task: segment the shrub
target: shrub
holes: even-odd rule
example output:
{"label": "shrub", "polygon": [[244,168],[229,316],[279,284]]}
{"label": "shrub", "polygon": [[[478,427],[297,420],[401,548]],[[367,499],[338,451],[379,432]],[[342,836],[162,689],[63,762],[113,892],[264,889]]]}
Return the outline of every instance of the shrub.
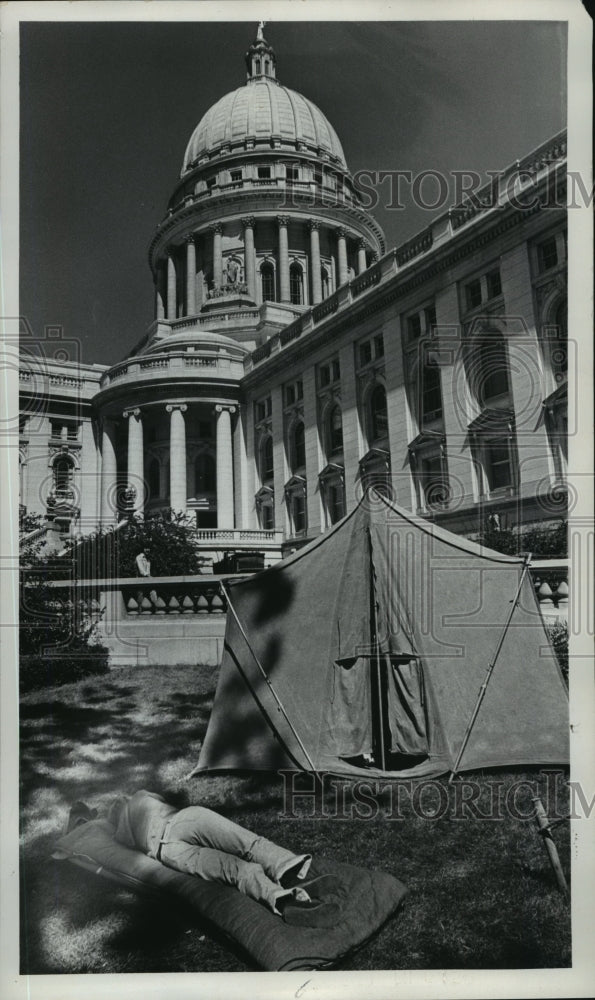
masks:
{"label": "shrub", "polygon": [[71,554],[78,577],[87,579],[137,576],[135,559],[141,551],[150,552],[151,576],[192,575],[198,574],[202,562],[195,545],[193,528],[188,525],[183,515],[176,515],[170,512],[141,519],[133,519],[117,531],[97,531],[71,548]]}
{"label": "shrub", "polygon": [[100,609],[85,600],[74,601],[72,588],[52,588],[49,581],[58,574],[57,567],[62,563],[44,556],[45,541],[38,539],[27,541],[27,535],[45,522],[42,517],[37,523],[22,522],[22,535],[19,598],[19,643],[20,659],[19,680],[21,691],[69,682],[90,675],[102,674],[108,671],[108,649],[98,641],[97,627],[101,614]]}
{"label": "shrub", "polygon": [[568,686],[569,663],[568,648],[568,625],[566,621],[562,620],[553,624],[548,627],[548,632],[562,672],[566,685]]}
{"label": "shrub", "polygon": [[480,544],[498,552],[509,555],[517,555],[522,552],[531,552],[533,557],[554,558],[567,556],[567,521],[561,521],[557,524],[529,529],[520,533],[511,529],[498,528],[490,518],[488,520],[479,537]]}

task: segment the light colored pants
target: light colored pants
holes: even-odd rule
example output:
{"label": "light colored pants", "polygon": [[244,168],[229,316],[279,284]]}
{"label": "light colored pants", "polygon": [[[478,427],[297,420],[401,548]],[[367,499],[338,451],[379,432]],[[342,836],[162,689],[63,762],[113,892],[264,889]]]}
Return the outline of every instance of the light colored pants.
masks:
{"label": "light colored pants", "polygon": [[215,812],[200,806],[193,806],[180,810],[166,824],[161,841],[160,860],[167,866],[182,872],[197,875],[208,881],[216,881],[236,887],[239,891],[265,905],[274,912],[278,912],[276,903],[281,897],[290,895],[300,898],[307,898],[302,889],[284,889],[279,883],[283,875],[295,866],[303,879],[311,863],[311,855],[297,855],[243,828]]}

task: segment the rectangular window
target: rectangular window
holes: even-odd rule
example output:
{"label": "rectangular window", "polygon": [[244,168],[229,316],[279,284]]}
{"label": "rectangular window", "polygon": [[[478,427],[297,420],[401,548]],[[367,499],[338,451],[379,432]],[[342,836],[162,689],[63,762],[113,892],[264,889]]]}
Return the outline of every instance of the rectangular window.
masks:
{"label": "rectangular window", "polygon": [[207,189],[211,189],[215,186],[216,182],[216,177],[211,177],[207,179],[206,183]]}
{"label": "rectangular window", "polygon": [[297,166],[293,165],[288,165],[286,168],[286,176],[287,180],[291,182],[299,180],[299,170]]}
{"label": "rectangular window", "polygon": [[422,373],[423,380],[421,397],[422,405],[421,421],[422,427],[426,424],[438,419],[442,416],[442,401],[440,367],[434,362],[426,361]]}
{"label": "rectangular window", "polygon": [[267,417],[271,415],[272,407],[271,397],[267,397],[265,400],[261,400],[255,403],[255,420],[257,423],[263,420]]}
{"label": "rectangular window", "polygon": [[294,385],[287,385],[285,391],[285,397],[286,405],[292,405],[295,401],[295,389]]}
{"label": "rectangular window", "polygon": [[538,261],[538,268],[541,273],[557,265],[558,261],[558,257],[556,241],[555,237],[551,237],[539,245],[537,249]]}
{"label": "rectangular window", "polygon": [[304,493],[295,493],[292,498],[292,517],[294,533],[297,534],[306,531],[306,499]]}
{"label": "rectangular window", "polygon": [[338,359],[335,359],[332,363],[332,367],[333,381],[336,382],[340,380],[340,364]]}
{"label": "rectangular window", "polygon": [[482,301],[481,282],[479,278],[468,283],[465,287],[465,293],[467,309],[472,309],[478,307]]}
{"label": "rectangular window", "polygon": [[499,269],[495,269],[486,275],[488,299],[499,297],[502,293],[502,287]]}
{"label": "rectangular window", "polygon": [[231,170],[230,175],[231,182],[241,182],[242,178],[242,171],[238,169],[239,170]]}
{"label": "rectangular window", "polygon": [[60,438],[62,434],[62,428],[63,424],[60,422],[52,420],[50,423],[51,436],[54,438]]}
{"label": "rectangular window", "polygon": [[407,330],[409,339],[412,340],[418,339],[421,335],[421,318],[419,314],[411,315],[407,320]]}
{"label": "rectangular window", "polygon": [[494,440],[486,442],[485,449],[485,471],[490,492],[513,486],[512,468],[510,458],[510,450],[507,442]]}
{"label": "rectangular window", "polygon": [[359,356],[360,366],[364,366],[368,364],[372,359],[372,350],[371,343],[367,341],[360,345],[359,352]]}
{"label": "rectangular window", "polygon": [[329,385],[331,380],[331,373],[329,365],[325,365],[320,368],[320,383],[321,387],[325,387]]}
{"label": "rectangular window", "polygon": [[330,522],[333,525],[343,517],[345,513],[344,490],[342,483],[336,483],[329,486],[327,494],[328,498],[328,514]]}
{"label": "rectangular window", "polygon": [[434,305],[428,307],[424,310],[425,314],[426,332],[428,335],[432,335],[433,329],[436,325],[436,311]]}
{"label": "rectangular window", "polygon": [[260,519],[262,530],[274,530],[274,513],[272,505],[264,504],[260,508]]}
{"label": "rectangular window", "polygon": [[426,509],[443,506],[448,498],[448,487],[444,472],[442,459],[439,454],[432,454],[423,457],[421,462],[423,498],[424,505]]}
{"label": "rectangular window", "polygon": [[79,432],[79,428],[77,424],[67,424],[67,439],[73,441],[78,440]]}
{"label": "rectangular window", "polygon": [[258,179],[270,179],[271,175],[271,168],[268,166],[258,166]]}
{"label": "rectangular window", "polygon": [[509,393],[508,367],[506,348],[501,337],[487,338],[480,345],[479,397],[483,405],[487,405],[491,400]]}
{"label": "rectangular window", "polygon": [[375,354],[376,358],[380,358],[384,356],[384,346],[382,333],[374,337],[374,342]]}
{"label": "rectangular window", "polygon": [[298,401],[303,399],[303,384],[302,380],[298,380],[296,384],[296,391]]}

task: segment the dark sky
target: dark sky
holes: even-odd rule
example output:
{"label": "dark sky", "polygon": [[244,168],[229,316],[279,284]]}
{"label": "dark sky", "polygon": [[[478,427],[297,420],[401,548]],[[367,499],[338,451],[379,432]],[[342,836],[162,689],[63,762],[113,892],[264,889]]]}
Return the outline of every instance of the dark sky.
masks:
{"label": "dark sky", "polygon": [[[39,334],[47,324],[62,325],[67,338],[80,338],[83,362],[112,363],[122,358],[143,333],[153,316],[153,285],[145,251],[178,176],[187,140],[203,114],[220,96],[245,82],[244,52],[255,35],[255,23],[193,23],[25,23],[21,24],[21,311]],[[271,22],[264,33],[276,50],[279,81],[315,101],[337,129],[351,172],[363,169],[420,171],[497,170],[518,159],[566,125],[565,28],[552,22]],[[376,215],[392,247],[426,226],[431,216],[424,209],[387,210],[388,186],[385,181]]]}

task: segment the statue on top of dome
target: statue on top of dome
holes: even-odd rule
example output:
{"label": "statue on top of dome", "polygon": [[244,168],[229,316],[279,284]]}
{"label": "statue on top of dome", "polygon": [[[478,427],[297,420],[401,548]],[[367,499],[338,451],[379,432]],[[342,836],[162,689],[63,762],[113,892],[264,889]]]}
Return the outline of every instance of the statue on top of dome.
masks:
{"label": "statue on top of dome", "polygon": [[257,31],[257,36],[256,41],[265,41],[264,37],[263,32],[266,22],[261,20],[259,23]]}

